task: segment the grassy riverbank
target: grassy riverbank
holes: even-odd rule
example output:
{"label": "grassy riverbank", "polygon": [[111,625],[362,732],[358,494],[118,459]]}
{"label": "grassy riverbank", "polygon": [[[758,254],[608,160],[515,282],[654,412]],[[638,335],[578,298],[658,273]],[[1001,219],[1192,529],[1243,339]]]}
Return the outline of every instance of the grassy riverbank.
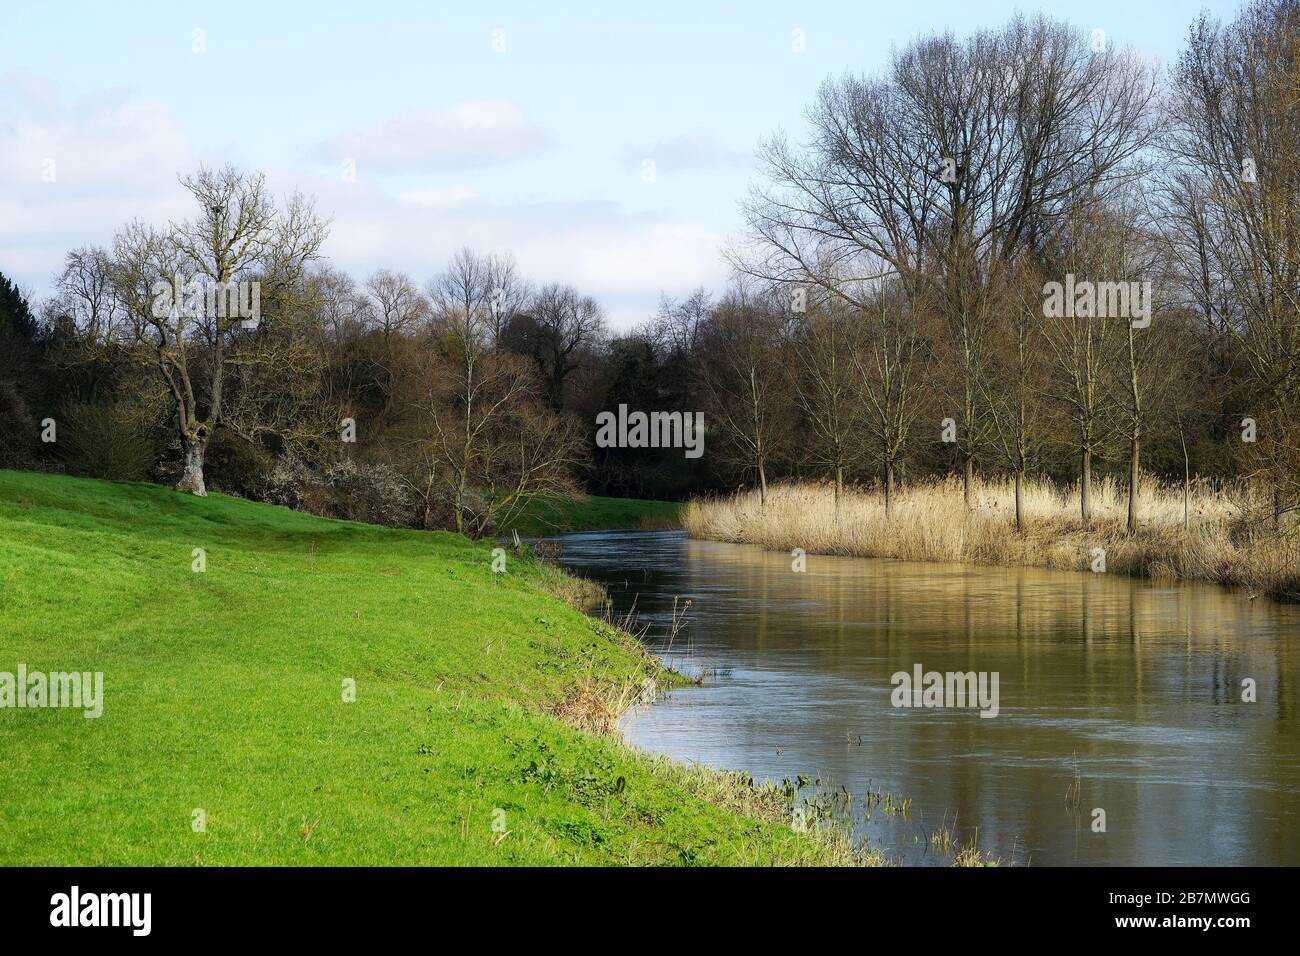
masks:
{"label": "grassy riverbank", "polygon": [[[603,726],[659,667],[628,635],[580,614],[555,596],[566,581],[557,570],[511,554],[504,574],[492,574],[490,546],[448,534],[396,530],[329,520],[218,495],[200,499],[160,488],[0,470],[0,672],[100,671],[104,682],[103,716],[87,720],[79,709],[1,709],[0,865],[121,864],[839,864],[851,859],[842,842],[792,831],[789,802],[773,788],[755,788],[737,776],[685,767],[637,753],[613,736],[573,726]],[[355,682],[355,702],[344,700],[348,680]],[[200,548],[207,570],[194,571]]]}
{"label": "grassy riverbank", "polygon": [[548,499],[533,502],[515,519],[507,524],[503,531],[517,530],[521,535],[535,536],[582,531],[614,529],[638,529],[651,530],[680,528],[679,510],[682,506],[677,502],[592,496],[583,496],[572,499]]}
{"label": "grassy riverbank", "polygon": [[1278,533],[1262,517],[1267,506],[1196,485],[1189,502],[1188,529],[1184,530],[1182,488],[1143,487],[1140,531],[1130,536],[1125,529],[1127,500],[1123,489],[1111,480],[1098,482],[1093,491],[1093,520],[1086,530],[1079,519],[1077,490],[1059,489],[1041,480],[1028,483],[1024,494],[1025,530],[1018,534],[1014,527],[1014,490],[1011,482],[977,481],[972,509],[966,509],[960,480],[910,486],[897,494],[888,520],[882,494],[856,489],[847,490],[837,510],[831,486],[802,484],[774,487],[762,507],[755,492],[689,503],[682,510],[683,525],[693,537],[759,545],[775,551],[801,548],[810,553],[1064,569],[1090,570],[1098,548],[1104,549],[1105,571],[1161,579],[1218,582],[1285,600],[1300,600],[1300,534],[1287,518]]}

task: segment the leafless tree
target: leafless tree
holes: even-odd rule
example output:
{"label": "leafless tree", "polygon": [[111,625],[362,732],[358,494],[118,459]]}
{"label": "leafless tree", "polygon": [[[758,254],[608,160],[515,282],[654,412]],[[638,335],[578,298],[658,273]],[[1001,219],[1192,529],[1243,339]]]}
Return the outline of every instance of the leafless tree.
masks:
{"label": "leafless tree", "polygon": [[538,291],[528,306],[526,317],[510,332],[511,348],[532,357],[546,386],[546,392],[552,407],[558,409],[564,406],[566,384],[574,373],[591,363],[609,335],[602,309],[593,298],[579,294],[573,287],[559,284],[549,284]]}
{"label": "leafless tree", "polygon": [[1188,285],[1219,312],[1220,321],[1233,332],[1249,373],[1242,392],[1257,408],[1258,440],[1248,451],[1254,467],[1273,488],[1275,521],[1290,506],[1283,498],[1300,499],[1300,322],[1300,205],[1300,121],[1297,91],[1300,74],[1300,6],[1292,0],[1253,0],[1226,27],[1205,14],[1191,28],[1187,46],[1174,71],[1167,106],[1170,133],[1162,142],[1170,173],[1165,179],[1169,207],[1192,219],[1174,230],[1171,244],[1193,279]]}
{"label": "leafless tree", "polygon": [[541,405],[536,377],[525,359],[494,350],[504,303],[501,282],[509,282],[517,298],[524,288],[508,259],[485,257],[463,248],[428,288],[435,313],[429,342],[415,344],[409,353],[404,401],[408,412],[402,431],[429,522],[438,503],[446,507],[457,532],[480,535],[535,496],[571,491],[570,475],[581,445],[572,424]]}
{"label": "leafless tree", "polygon": [[[1048,381],[1047,394],[1066,414],[1072,439],[1066,442],[1079,461],[1080,513],[1084,527],[1091,525],[1093,472],[1094,461],[1105,452],[1116,435],[1123,408],[1112,388],[1112,370],[1123,364],[1122,353],[1126,346],[1128,322],[1099,314],[1097,308],[1076,309],[1071,306],[1058,315],[1044,316],[1044,330],[1052,362],[1052,373]],[[1059,283],[1072,274],[1077,282],[1111,282],[1116,261],[1107,246],[1116,233],[1105,211],[1090,204],[1066,225],[1046,260],[1044,274]]]}
{"label": "leafless tree", "polygon": [[1006,264],[993,291],[998,305],[995,311],[994,367],[981,383],[992,426],[991,444],[1000,459],[1014,474],[1015,523],[1018,531],[1025,530],[1024,489],[1026,479],[1045,442],[1045,418],[1040,407],[1046,387],[1046,345],[1043,333],[1041,274],[1029,255],[1021,255],[1016,262]]}
{"label": "leafless tree", "polygon": [[881,279],[877,284],[876,300],[873,308],[865,311],[864,345],[853,356],[869,449],[878,463],[885,496],[886,519],[892,518],[898,472],[919,406],[923,381],[923,366],[928,354],[926,343],[918,333],[918,300],[909,300],[900,283],[891,284]]}
{"label": "leafless tree", "polygon": [[433,341],[410,351],[402,378],[404,421],[399,427],[413,484],[423,500],[426,526],[435,527],[438,510],[445,510],[455,531],[477,537],[509,518],[534,498],[574,493],[571,477],[583,443],[572,423],[549,410],[541,400],[534,371],[523,357],[484,350],[476,341],[466,341],[467,325],[445,314],[438,318]]}
{"label": "leafless tree", "polygon": [[493,348],[499,348],[503,334],[513,318],[526,310],[532,297],[532,289],[527,280],[522,277],[512,253],[489,254],[485,260],[484,277],[488,291],[488,307],[491,319],[490,335]]}
{"label": "leafless tree", "polygon": [[833,479],[837,510],[847,477],[857,470],[864,455],[864,429],[862,423],[862,406],[857,379],[863,343],[863,316],[840,297],[821,294],[806,303],[806,312],[795,315],[788,344],[795,360],[793,372],[794,391],[811,434],[805,449],[806,456]]}
{"label": "leafless tree", "polygon": [[696,354],[700,330],[706,321],[713,307],[712,296],[701,286],[679,301],[667,296],[661,297],[658,312],[652,324],[652,335],[678,360],[688,361]]}
{"label": "leafless tree", "polygon": [[113,344],[122,344],[130,340],[131,327],[112,281],[112,264],[108,250],[95,246],[83,246],[69,252],[65,258],[64,268],[55,280],[56,295],[49,311],[59,321],[71,321],[83,346],[93,349]]}
{"label": "leafless tree", "polygon": [[1149,107],[1156,90],[1153,69],[1133,52],[1094,48],[1087,33],[1041,16],[1014,18],[999,31],[980,31],[961,42],[949,34],[924,37],[895,53],[884,75],[827,80],[808,114],[812,135],[800,148],[778,135],[760,149],[768,183],[745,204],[752,240],[730,256],[739,269],[773,281],[815,284],[866,311],[870,304],[857,297],[873,277],[893,273],[913,303],[924,296],[939,320],[935,348],[946,352],[963,421],[959,436],[968,494],[975,455],[987,437],[987,424],[976,407],[988,369],[993,310],[989,290],[997,266],[1023,249],[1037,250],[1081,204],[1140,174],[1142,150],[1150,139]]}
{"label": "leafless tree", "polygon": [[430,312],[429,303],[406,274],[385,269],[380,269],[370,276],[364,285],[370,308],[369,320],[373,328],[377,330],[384,342],[388,343],[401,335],[415,331],[428,319]]}
{"label": "leafless tree", "polygon": [[709,451],[755,477],[763,504],[767,499],[769,465],[779,452],[789,432],[793,408],[789,396],[788,370],[780,349],[784,330],[789,318],[788,305],[778,297],[741,280],[718,303],[700,332],[700,361],[697,368],[698,386],[705,402],[705,417],[716,424],[718,441]]}
{"label": "leafless tree", "polygon": [[[265,321],[275,322],[301,290],[299,280],[306,264],[315,258],[328,230],[308,199],[295,193],[278,206],[267,190],[263,174],[243,172],[230,166],[201,170],[180,180],[199,206],[197,217],[159,231],[136,220],[116,235],[112,254],[114,287],[130,318],[134,341],[152,352],[152,363],[174,400],[184,468],[177,489],[206,495],[203,471],[204,451],[223,416],[223,392],[232,368],[265,360],[259,349],[265,329],[247,329],[244,318],[220,304],[230,283],[257,283]],[[216,297],[186,294],[183,302],[158,298],[157,287],[173,288],[173,282],[217,289]]]}

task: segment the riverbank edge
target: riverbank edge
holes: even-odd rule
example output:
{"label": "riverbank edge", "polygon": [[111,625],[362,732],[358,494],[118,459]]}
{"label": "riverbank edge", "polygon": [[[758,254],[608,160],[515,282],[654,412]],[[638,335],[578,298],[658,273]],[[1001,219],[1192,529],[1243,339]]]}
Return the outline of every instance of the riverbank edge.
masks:
{"label": "riverbank edge", "polygon": [[501,535],[516,532],[523,536],[536,537],[592,531],[637,530],[679,530],[681,502],[650,499],[619,498],[591,495],[580,495],[570,498],[548,498],[532,502],[518,515],[503,524],[495,533]]}
{"label": "riverbank edge", "polygon": [[[335,521],[219,495],[198,499],[153,485],[103,482],[25,472],[0,471],[0,527],[8,545],[0,567],[18,585],[5,608],[16,613],[3,630],[25,631],[24,617],[63,599],[60,584],[92,571],[97,575],[109,572],[122,583],[141,576],[137,563],[143,556],[153,564],[159,553],[169,554],[183,541],[185,558],[177,578],[188,583],[219,581],[222,567],[230,568],[233,549],[241,545],[252,574],[266,583],[291,560],[293,574],[301,575],[304,560],[323,567],[337,554],[351,565],[365,562],[371,551],[384,555],[367,570],[380,576],[372,587],[386,591],[417,569],[402,559],[416,556],[431,579],[418,584],[437,588],[439,579],[471,578],[476,613],[503,616],[522,634],[545,638],[561,655],[538,661],[561,674],[559,680],[540,671],[532,673],[535,686],[559,690],[548,697],[546,690],[522,694],[501,693],[501,687],[517,682],[520,674],[500,674],[496,697],[484,693],[470,710],[519,709],[568,728],[576,737],[548,731],[549,751],[536,754],[533,762],[581,765],[594,753],[604,753],[610,765],[624,770],[630,788],[644,785],[649,775],[656,800],[680,816],[671,826],[688,828],[695,819],[708,825],[707,836],[698,832],[694,839],[714,848],[705,855],[688,843],[671,863],[717,862],[828,866],[881,861],[857,857],[844,833],[816,828],[804,834],[793,832],[791,802],[773,786],[756,786],[746,775],[677,762],[633,748],[620,734],[584,726],[591,716],[587,705],[594,699],[610,713],[620,714],[637,698],[643,677],[657,675],[668,687],[679,681],[632,634],[577,612],[565,595],[585,589],[578,579],[562,570],[517,554],[511,561],[511,582],[502,582],[491,571],[490,545],[447,534],[399,530]],[[24,725],[26,771],[39,777],[51,769],[39,767],[42,753],[52,758],[75,740],[74,749],[84,745],[62,724]],[[217,578],[191,574],[189,554],[193,527],[210,523],[207,533],[221,527],[224,561],[207,570]],[[634,862],[636,844],[661,839],[653,830],[670,822],[641,821],[626,814],[621,823],[630,846],[627,862]],[[488,679],[495,662],[527,653],[509,637],[500,637],[496,656],[472,663]],[[9,795],[0,815],[37,808],[44,802],[31,795],[0,787],[0,800]],[[89,852],[68,851],[71,858],[55,859],[56,864],[89,859],[112,862],[117,859],[99,843],[78,844],[74,837],[70,847],[92,847]],[[477,681],[437,676],[448,669],[440,665],[420,682],[461,683],[461,702]],[[139,848],[124,862],[171,863],[164,851]],[[39,639],[47,633],[12,645],[20,655],[47,654]],[[308,607],[315,584],[299,577],[291,592]],[[301,555],[285,544],[292,536],[311,536],[311,552]],[[88,562],[77,557],[88,533],[98,542]],[[51,634],[79,634],[78,628],[52,622],[43,628]],[[724,816],[690,810],[692,800],[710,804]],[[247,862],[285,862],[286,850],[282,845],[272,857]],[[354,601],[382,605],[384,597],[361,593]],[[555,863],[575,861],[562,845]],[[406,718],[380,714],[379,729],[387,718],[396,726]],[[124,719],[116,708],[105,727]],[[328,837],[317,837],[314,847],[323,851]],[[391,750],[392,759],[406,759],[401,748]],[[443,565],[429,573],[429,557]],[[153,515],[159,520],[152,536],[148,528]],[[59,554],[54,566],[36,566]],[[574,784],[582,789],[591,785],[584,777]],[[303,675],[302,683],[313,683],[315,675]],[[380,696],[366,683],[370,699]],[[130,733],[147,733],[144,727],[134,727]],[[530,809],[544,816],[547,806]],[[56,827],[53,817],[40,826]],[[614,792],[622,794],[622,775]],[[13,857],[8,863],[34,862]],[[460,596],[447,594],[449,605]],[[269,630],[255,637],[264,642]],[[363,547],[348,549],[354,541]],[[241,543],[241,530],[249,534]],[[122,661],[109,661],[116,669]]]}
{"label": "riverbank edge", "polygon": [[[794,830],[796,796],[772,783],[756,784],[750,775],[693,762],[684,762],[634,746],[627,738],[621,723],[634,707],[653,707],[659,695],[702,684],[704,679],[688,677],[669,666],[628,628],[635,625],[629,618],[620,624],[608,618],[608,592],[601,584],[568,571],[548,558],[537,557],[531,544],[524,543],[510,550],[532,562],[538,575],[537,589],[581,613],[620,644],[631,649],[646,663],[650,687],[631,688],[626,684],[595,689],[587,680],[574,684],[566,698],[550,710],[551,715],[580,731],[610,742],[633,757],[646,763],[655,773],[698,793],[730,813],[791,829],[817,849],[818,860],[795,859],[794,865],[849,867],[886,867],[894,865],[885,853],[867,845],[853,845],[851,821],[830,816],[806,820],[803,829]],[[958,862],[965,867],[987,865],[978,851],[967,850],[974,862]],[[660,528],[602,530],[666,530]]]}
{"label": "riverbank edge", "polygon": [[[827,543],[793,529],[755,528],[745,520],[757,518],[758,508],[746,507],[745,499],[754,497],[754,492],[738,492],[734,495],[688,501],[680,511],[683,530],[693,539],[758,546],[769,552],[790,552],[799,548],[804,554],[896,560],[920,563],[959,563],[990,567],[1019,567],[1097,573],[1098,549],[1102,549],[1103,572],[1163,583],[1179,582],[1216,585],[1246,592],[1251,599],[1261,595],[1283,604],[1300,604],[1300,566],[1292,565],[1260,572],[1248,564],[1208,561],[1194,551],[1200,542],[1195,532],[1176,528],[1141,528],[1135,533],[1076,527],[1064,531],[1030,523],[1023,533],[1008,525],[1001,529],[1001,546],[976,548],[958,555],[899,554],[898,539]],[[987,516],[966,516],[967,529],[987,521]],[[722,507],[731,512],[721,521],[718,512]],[[781,492],[778,488],[769,493],[769,501]],[[824,495],[829,501],[834,494],[827,488]],[[1285,556],[1275,563],[1287,565]]]}

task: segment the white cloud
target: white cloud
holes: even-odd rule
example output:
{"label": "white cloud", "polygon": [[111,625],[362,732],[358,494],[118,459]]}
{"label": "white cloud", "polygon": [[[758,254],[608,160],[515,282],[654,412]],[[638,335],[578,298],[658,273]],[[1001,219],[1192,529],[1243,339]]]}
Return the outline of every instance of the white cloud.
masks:
{"label": "white cloud", "polygon": [[320,145],[315,158],[332,163],[353,159],[360,170],[367,168],[388,172],[477,168],[536,155],[547,146],[547,138],[541,127],[531,121],[519,105],[509,99],[463,101],[441,111],[423,111],[400,114],[367,126],[348,131]]}
{"label": "white cloud", "polygon": [[623,295],[654,290],[679,290],[713,282],[722,270],[719,252],[722,237],[708,229],[693,224],[615,215],[561,233],[530,236],[515,249],[520,262],[529,264],[529,271],[541,276],[554,276],[584,288]]}
{"label": "white cloud", "polygon": [[54,81],[23,71],[13,71],[0,76],[0,269],[25,284],[44,290],[69,248],[88,243],[107,243],[116,229],[134,216],[159,223],[186,213],[185,194],[176,179],[177,173],[196,165],[180,122],[157,102],[131,102],[119,91],[68,100]]}
{"label": "white cloud", "polygon": [[630,149],[624,152],[623,160],[629,168],[639,166],[645,158],[654,160],[657,168],[668,172],[741,168],[750,164],[752,157],[743,151],[730,148],[719,142],[713,132],[702,128],[697,128],[665,140],[659,140],[653,144]]}
{"label": "white cloud", "polygon": [[[382,266],[405,271],[422,283],[442,269],[456,249],[467,245],[479,251],[513,251],[522,271],[534,282],[568,282],[603,302],[615,327],[624,328],[649,316],[661,291],[679,296],[699,285],[717,287],[725,280],[726,270],[718,252],[724,236],[707,227],[665,215],[628,213],[616,203],[601,201],[560,201],[497,203],[467,190],[435,189],[421,203],[410,194],[390,195],[372,180],[343,183],[336,179],[320,178],[300,185],[318,198],[318,208],[333,219],[325,252],[335,264],[361,277]],[[276,183],[277,190],[287,188],[294,183]]]}
{"label": "white cloud", "polygon": [[[568,282],[602,301],[615,328],[625,328],[651,314],[661,291],[679,295],[698,285],[717,287],[726,275],[718,251],[722,237],[710,228],[669,213],[631,213],[616,202],[591,200],[497,201],[485,190],[443,180],[403,192],[389,191],[381,178],[360,175],[356,181],[294,169],[267,168],[268,183],[278,195],[297,188],[316,197],[318,210],[333,221],[324,254],[336,265],[361,278],[380,266],[407,271],[421,283],[441,270],[456,249],[466,245],[482,251],[513,251],[523,272],[535,282]],[[69,249],[88,243],[107,243],[118,228],[135,216],[158,225],[192,215],[192,200],[176,178],[200,164],[178,117],[157,102],[130,100],[119,92],[69,99],[54,83],[32,75],[0,76],[0,271],[43,294]],[[42,182],[43,159],[55,159],[55,182]]]}
{"label": "white cloud", "polygon": [[402,201],[418,205],[439,208],[453,208],[465,205],[481,199],[480,194],[471,189],[463,187],[448,187],[450,188],[419,190],[402,193],[398,196]]}

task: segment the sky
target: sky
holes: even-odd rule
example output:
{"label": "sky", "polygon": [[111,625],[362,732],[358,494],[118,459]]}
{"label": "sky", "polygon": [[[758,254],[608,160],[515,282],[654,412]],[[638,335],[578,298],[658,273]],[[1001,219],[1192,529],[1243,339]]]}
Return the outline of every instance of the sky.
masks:
{"label": "sky", "polygon": [[880,71],[890,52],[920,33],[950,30],[959,35],[1041,9],[1170,65],[1201,8],[1228,19],[1237,3],[1153,0],[1067,0],[1041,5],[994,0],[858,2],[639,3],[329,2],[0,2],[0,270],[39,296],[46,294],[69,248],[110,242],[115,229],[135,217],[161,225],[192,214],[177,175],[225,162],[263,171],[276,193],[303,190],[332,223],[324,255],[359,279],[382,267],[405,271],[422,285],[461,247],[512,253],[530,280],[567,282],[600,300],[614,328],[625,329],[653,314],[661,295],[680,296],[701,285],[718,290],[728,275],[720,249],[745,228],[739,205],[758,175],[753,153],[760,140],[782,129],[798,140],[804,110],[826,77]]}

